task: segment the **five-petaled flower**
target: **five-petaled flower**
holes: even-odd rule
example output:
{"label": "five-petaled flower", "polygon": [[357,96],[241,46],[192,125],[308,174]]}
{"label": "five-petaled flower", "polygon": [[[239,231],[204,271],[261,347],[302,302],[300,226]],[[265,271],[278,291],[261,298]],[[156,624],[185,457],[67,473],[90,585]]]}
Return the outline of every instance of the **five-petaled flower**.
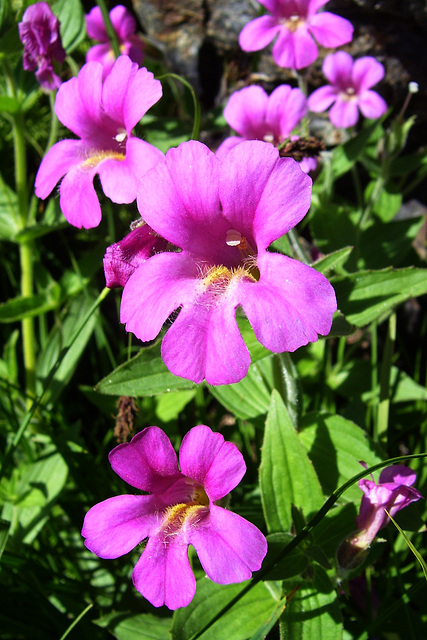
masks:
{"label": "five-petaled flower", "polygon": [[307,100],[310,111],[321,112],[326,110],[332,105],[329,114],[330,121],[337,127],[350,127],[357,123],[359,116],[359,109],[366,118],[378,118],[386,112],[387,105],[383,98],[370,89],[384,78],[385,71],[383,65],[374,58],[368,56],[360,58],[354,61],[350,54],[341,51],[330,55],[325,58],[322,69],[325,76],[331,83],[314,91]]}
{"label": "five-petaled flower", "polygon": [[67,56],[62,44],[59,27],[59,22],[47,2],[37,2],[27,8],[23,15],[22,21],[18,26],[20,39],[24,45],[23,64],[24,69],[28,71],[36,71],[36,77],[41,86],[48,90],[56,90],[61,84],[61,80],[54,71],[53,58],[62,64]]}
{"label": "five-petaled flower", "polygon": [[[291,131],[298,125],[307,112],[307,104],[306,97],[300,89],[285,85],[279,86],[268,96],[262,87],[254,85],[242,89],[232,94],[224,110],[224,116],[230,127],[240,135],[227,137],[216,151],[217,156],[222,157],[231,149],[244,140],[263,140],[278,146],[291,136]],[[301,168],[305,170],[306,162]]]}
{"label": "five-petaled flower", "polygon": [[423,497],[417,489],[412,486],[416,480],[416,474],[409,468],[403,465],[393,465],[382,469],[378,484],[372,479],[363,479],[359,481],[359,487],[363,492],[359,514],[356,519],[357,532],[352,534],[342,542],[338,551],[338,560],[340,568],[345,572],[358,566],[365,558],[367,550],[380,530],[386,526],[390,520],[386,510],[392,518],[397,512]]}
{"label": "five-petaled flower", "polygon": [[[113,27],[116,33],[121,53],[129,56],[131,60],[141,66],[144,58],[144,42],[136,33],[137,27],[135,19],[127,9],[122,5],[117,5],[110,11],[109,16]],[[105,78],[110,72],[115,61],[115,56],[110,43],[103,19],[101,11],[99,7],[94,7],[86,17],[86,22],[87,32],[89,37],[100,42],[89,49],[86,56],[86,61],[99,61],[103,66],[103,77]]]}
{"label": "five-petaled flower", "polygon": [[158,253],[141,264],[128,279],[124,287],[121,305],[121,322],[142,341],[155,339],[170,314],[180,307],[178,316],[164,337],[161,350],[164,362],[171,372],[198,383],[205,379],[211,384],[229,384],[241,380],[249,370],[250,355],[239,331],[235,316],[237,307],[241,305],[259,341],[272,352],[293,351],[329,332],[336,305],[334,290],[326,278],[314,269],[296,260],[266,250],[272,242],[286,233],[304,217],[310,205],[311,181],[294,160],[280,157],[277,149],[263,141],[243,141],[220,159],[201,143],[190,141],[168,151],[167,156],[142,178],[137,201],[138,209],[149,227],[182,251]]}
{"label": "five-petaled flower", "polygon": [[279,66],[294,69],[301,69],[315,61],[318,55],[318,49],[314,39],[318,41],[324,47],[335,48],[351,41],[353,32],[353,26],[348,20],[327,12],[316,13],[329,0],[258,0],[271,15],[264,15],[254,20],[244,27],[239,37],[239,44],[244,51],[256,51],[264,48],[278,35],[272,50],[273,59]]}
{"label": "five-petaled flower", "polygon": [[120,444],[108,455],[112,468],[126,483],[150,495],[123,495],[111,498],[92,507],[85,517],[82,534],[86,538],[85,545],[100,557],[110,559],[125,555],[147,537],[148,542],[133,571],[133,583],[137,590],[156,607],[164,604],[171,609],[187,606],[194,596],[197,586],[188,560],[188,545],[192,545],[196,550],[203,568],[209,578],[220,584],[237,583],[251,578],[252,572],[259,569],[268,549],[265,537],[252,523],[216,504],[238,485],[246,470],[243,457],[234,444],[223,440],[223,436],[204,425],[199,425],[188,432],[183,439],[179,454],[180,470],[171,442],[163,431],[157,427],[148,427],[134,437],[130,443]]}
{"label": "five-petaled flower", "polygon": [[61,85],[56,98],[55,110],[59,120],[81,139],[77,140],[63,140],[55,144],[43,159],[36,177],[35,190],[37,196],[43,199],[49,195],[59,180],[64,176],[60,186],[60,206],[67,220],[76,227],[92,228],[98,225],[101,219],[101,209],[93,184],[95,173],[99,175],[104,194],[116,203],[130,203],[136,198],[138,179],[164,156],[158,149],[133,135],[132,130],[149,108],[159,100],[162,94],[161,84],[146,68],[140,68],[126,56],[120,56],[115,63],[110,74],[102,80],[103,67],[99,62],[87,62],[79,72],[78,76]]}

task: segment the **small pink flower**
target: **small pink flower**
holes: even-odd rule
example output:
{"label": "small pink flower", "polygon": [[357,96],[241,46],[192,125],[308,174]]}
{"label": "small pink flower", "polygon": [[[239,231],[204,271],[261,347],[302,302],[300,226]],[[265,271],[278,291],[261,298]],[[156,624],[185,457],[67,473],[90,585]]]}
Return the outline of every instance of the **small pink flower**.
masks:
{"label": "small pink flower", "polygon": [[341,51],[326,57],[322,67],[325,77],[329,80],[330,84],[319,88],[312,93],[308,99],[309,109],[314,112],[323,112],[333,105],[328,115],[331,121],[336,127],[351,127],[357,123],[359,116],[359,109],[366,118],[378,118],[386,112],[387,105],[383,98],[369,89],[383,79],[385,73],[383,65],[372,57],[362,57],[354,62],[349,53]]}
{"label": "small pink flower", "polygon": [[244,51],[256,51],[264,48],[278,35],[272,51],[273,59],[279,66],[294,69],[301,69],[315,61],[318,55],[318,50],[315,39],[324,47],[335,48],[351,41],[353,32],[353,26],[348,20],[327,12],[316,13],[329,0],[258,0],[271,15],[264,15],[254,20],[244,27],[239,38],[239,44]]}
{"label": "small pink flower", "polygon": [[103,261],[106,280],[106,286],[110,288],[124,286],[129,278],[137,268],[141,264],[151,256],[166,250],[168,244],[167,241],[160,237],[147,225],[143,223],[134,229],[122,240],[109,246],[106,251]]}
{"label": "small pink flower", "polygon": [[[113,27],[116,33],[121,53],[129,56],[131,60],[141,66],[144,58],[144,41],[136,34],[137,26],[136,21],[129,11],[123,5],[117,5],[111,10],[109,15]],[[86,61],[95,61],[100,62],[103,66],[103,79],[109,74],[115,61],[115,56],[110,43],[103,19],[101,11],[99,7],[94,7],[86,17],[86,22],[87,32],[89,37],[102,43],[94,46],[87,52]]]}
{"label": "small pink flower", "polygon": [[188,432],[183,439],[179,454],[180,469],[170,440],[159,427],[148,427],[138,434],[128,443],[119,445],[108,455],[112,468],[126,483],[150,495],[122,495],[108,499],[92,507],[86,515],[82,531],[86,547],[102,558],[114,559],[127,553],[148,537],[147,544],[133,571],[133,583],[136,589],[156,607],[164,605],[173,610],[188,605],[195,595],[196,583],[188,558],[188,545],[192,545],[196,550],[203,568],[209,578],[219,584],[238,583],[251,578],[253,571],[259,570],[267,551],[266,538],[251,522],[215,504],[239,484],[246,470],[243,457],[233,443],[224,441],[223,436],[204,425],[199,425]]}
{"label": "small pink flower", "polygon": [[47,2],[37,2],[27,8],[23,16],[22,21],[18,26],[20,39],[24,45],[23,64],[24,69],[28,71],[36,71],[36,77],[41,86],[48,90],[56,90],[61,84],[61,79],[55,74],[53,66],[53,58],[62,64],[66,58],[66,53],[62,45],[59,27],[59,22]]}
{"label": "small pink flower", "polygon": [[43,199],[49,195],[59,180],[63,177],[60,187],[60,206],[67,220],[76,227],[92,228],[98,225],[101,219],[101,209],[93,184],[94,177],[98,173],[105,196],[117,203],[131,203],[136,197],[139,178],[164,156],[158,149],[133,135],[132,130],[149,108],[159,100],[162,94],[161,83],[145,68],[140,69],[126,56],[120,56],[115,63],[110,74],[103,80],[103,68],[99,62],[87,62],[76,77],[61,85],[56,98],[55,111],[60,121],[77,136],[79,140],[63,140],[55,144],[43,159],[36,177],[35,188],[36,195]]}
{"label": "small pink flower", "polygon": [[292,158],[281,158],[273,145],[260,141],[243,141],[220,159],[200,142],[190,141],[168,151],[165,158],[141,178],[137,206],[146,223],[159,235],[182,251],[157,253],[141,264],[128,279],[124,287],[121,305],[121,320],[129,331],[145,342],[156,338],[167,318],[180,307],[180,312],[163,339],[161,351],[164,362],[172,373],[199,383],[205,378],[209,384],[230,384],[241,380],[247,373],[250,363],[250,355],[239,331],[235,316],[237,307],[242,307],[259,341],[272,352],[292,351],[329,333],[336,304],[334,290],[326,278],[316,270],[298,261],[267,250],[272,242],[286,233],[304,217],[310,205],[311,180]]}
{"label": "small pink flower", "polygon": [[218,157],[222,157],[232,148],[244,140],[262,140],[277,145],[289,138],[292,130],[296,127],[307,112],[306,98],[300,89],[286,85],[278,86],[269,97],[262,87],[254,85],[242,89],[232,94],[224,110],[224,116],[230,127],[240,135],[227,138],[220,146],[216,152]]}

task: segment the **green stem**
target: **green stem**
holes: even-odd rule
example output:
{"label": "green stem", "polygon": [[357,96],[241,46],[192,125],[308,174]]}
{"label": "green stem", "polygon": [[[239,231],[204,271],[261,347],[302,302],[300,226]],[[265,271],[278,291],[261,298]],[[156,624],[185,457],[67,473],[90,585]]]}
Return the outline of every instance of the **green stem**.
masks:
{"label": "green stem", "polygon": [[49,137],[45,149],[44,154],[46,155],[49,150],[57,140],[58,130],[58,124],[59,122],[54,109],[55,105],[55,99],[56,95],[52,90],[49,94],[49,98],[51,111],[51,119]]}
{"label": "green stem", "polygon": [[118,40],[117,35],[112,25],[109,14],[106,4],[103,0],[97,0],[97,3],[101,11],[102,16],[108,36],[112,49],[116,58],[121,54]]}
{"label": "green stem", "polygon": [[186,79],[181,76],[177,74],[171,73],[166,73],[158,78],[160,81],[164,79],[171,78],[175,79],[181,83],[189,90],[192,97],[194,110],[194,119],[193,128],[191,136],[191,140],[197,140],[199,135],[200,130],[201,116],[201,112],[200,105],[193,87]]}
{"label": "green stem", "polygon": [[396,341],[396,312],[390,316],[388,330],[380,373],[380,402],[378,408],[378,428],[377,426],[378,439],[383,445],[387,445],[387,437],[389,416],[390,400],[390,388],[392,361],[395,339]]}

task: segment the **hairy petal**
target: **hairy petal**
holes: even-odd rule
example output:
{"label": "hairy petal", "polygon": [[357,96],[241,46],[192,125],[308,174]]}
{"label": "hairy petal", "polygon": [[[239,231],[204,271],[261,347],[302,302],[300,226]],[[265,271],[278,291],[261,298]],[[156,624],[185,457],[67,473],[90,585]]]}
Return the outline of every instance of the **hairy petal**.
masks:
{"label": "hairy petal", "polygon": [[167,490],[181,475],[179,471],[176,454],[168,437],[160,428],[152,426],[147,428],[140,432],[128,443],[120,444],[109,453],[109,460],[113,470],[126,482],[132,486],[144,491],[160,494]]}
{"label": "hairy petal", "polygon": [[318,334],[327,336],[331,327],[333,314],[336,309],[336,300],[334,290],[326,278],[314,269],[298,261],[276,254],[265,253],[258,257],[258,264],[261,274],[261,280],[255,284],[250,284],[243,281],[240,286],[242,305],[260,343],[273,352],[294,351],[301,346],[318,339]]}
{"label": "hairy petal", "polygon": [[220,584],[228,584],[235,583],[250,579],[253,571],[259,570],[267,551],[267,542],[262,533],[251,523],[234,513],[212,504],[210,511],[210,517],[203,526],[195,527],[189,534],[189,541],[195,547],[201,563],[209,578]]}
{"label": "hairy petal", "polygon": [[122,495],[110,498],[92,507],[85,517],[81,535],[86,538],[85,546],[101,558],[110,559],[119,557],[127,553],[149,535],[152,529],[157,524],[156,505],[155,498],[151,496]]}
{"label": "hairy petal", "polygon": [[224,440],[222,434],[214,432],[207,426],[200,425],[190,430],[184,437],[181,446],[179,456],[181,470],[184,475],[202,484],[209,498],[213,502],[222,498],[238,485],[246,471],[246,466],[242,455],[234,444]]}
{"label": "hairy petal", "polygon": [[196,582],[188,558],[187,544],[180,533],[168,539],[163,539],[163,533],[159,535],[151,537],[141,557],[134,568],[133,575],[133,583],[136,589],[155,607],[159,607],[165,604],[171,610],[187,606],[194,596],[196,589]]}

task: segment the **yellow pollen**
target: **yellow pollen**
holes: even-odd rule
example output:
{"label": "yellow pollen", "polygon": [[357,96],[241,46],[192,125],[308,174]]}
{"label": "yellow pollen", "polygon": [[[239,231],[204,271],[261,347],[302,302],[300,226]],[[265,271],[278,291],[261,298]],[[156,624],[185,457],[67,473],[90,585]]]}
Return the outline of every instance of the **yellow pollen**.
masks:
{"label": "yellow pollen", "polygon": [[304,22],[304,20],[300,18],[300,16],[296,14],[294,14],[289,18],[285,20],[285,25],[291,32],[295,32]]}
{"label": "yellow pollen", "polygon": [[111,159],[119,161],[125,160],[125,156],[124,154],[112,151],[95,151],[92,155],[83,162],[80,166],[84,168],[92,168],[98,165],[102,161],[106,159]]}

